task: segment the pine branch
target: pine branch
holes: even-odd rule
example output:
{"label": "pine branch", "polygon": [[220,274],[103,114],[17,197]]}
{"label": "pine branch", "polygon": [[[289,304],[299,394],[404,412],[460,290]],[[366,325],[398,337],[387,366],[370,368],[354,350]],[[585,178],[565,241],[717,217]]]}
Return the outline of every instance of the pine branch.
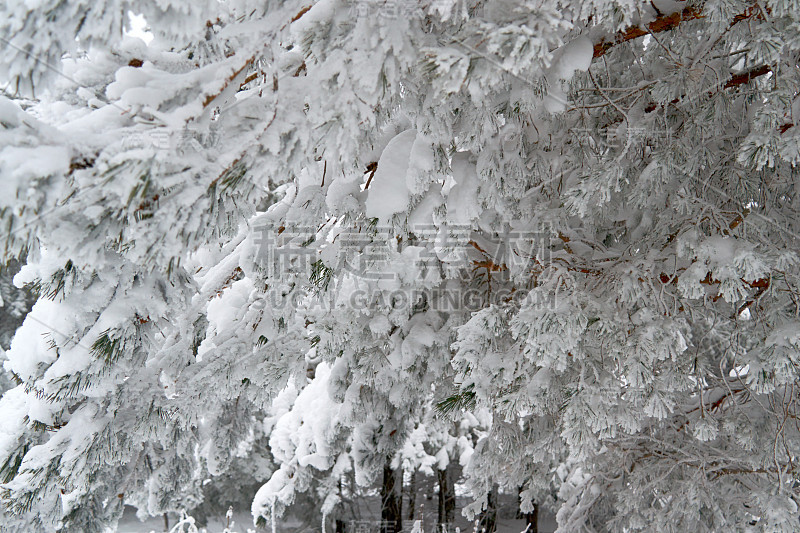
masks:
{"label": "pine branch", "polygon": [[436,404],[436,411],[442,415],[448,415],[458,411],[469,411],[474,410],[477,404],[475,391],[473,385],[468,386],[455,392],[455,393]]}
{"label": "pine branch", "polygon": [[765,293],[770,286],[770,278],[763,278],[752,282],[748,282],[744,279],[743,281],[752,287],[757,289],[754,295],[738,308],[735,316],[738,316],[746,310],[750,308],[753,304],[759,300],[761,296]]}
{"label": "pine branch", "polygon": [[378,165],[377,161],[373,161],[367,165],[365,174],[370,173],[370,174],[365,185],[364,191],[368,189],[375,174],[377,170],[377,165]]}
{"label": "pine branch", "polygon": [[[768,65],[761,65],[733,75],[725,82],[721,89],[726,89],[736,87],[748,83],[752,80],[768,73],[772,72],[772,68]],[[645,106],[644,111],[648,113],[652,112],[659,108],[661,104],[652,103]],[[682,98],[675,98],[668,103],[673,105],[679,103]],[[711,98],[717,92],[713,91],[709,91],[706,95]]]}
{"label": "pine branch", "polygon": [[203,108],[207,107],[223,93],[225,92],[231,82],[232,82],[248,67],[252,65],[255,59],[255,54],[245,61],[245,63],[230,76],[226,80],[220,90],[213,94],[207,96],[203,103]]}
{"label": "pine branch", "polygon": [[608,50],[617,45],[646,35],[652,33],[658,33],[670,30],[676,28],[681,22],[692,20],[705,17],[697,7],[689,6],[678,12],[668,15],[663,15],[658,17],[644,28],[640,26],[632,26],[620,32],[610,40],[603,39],[594,45],[593,57],[596,58],[603,56]]}
{"label": "pine branch", "polygon": [[[594,45],[593,57],[597,58],[602,56],[613,47],[619,44],[650,34],[665,32],[676,28],[683,22],[694,20],[705,17],[700,8],[693,6],[688,6],[681,11],[667,15],[661,15],[651,22],[644,28],[640,26],[632,26],[619,32],[610,41],[604,38]],[[754,16],[761,18],[760,9],[756,3],[733,18],[729,27]]]}
{"label": "pine branch", "polygon": [[314,5],[309,5],[304,7],[292,18],[290,22],[292,23],[297,21],[298,20],[308,12],[313,6]]}
{"label": "pine branch", "polygon": [[772,71],[770,65],[761,65],[741,73],[733,75],[725,84],[723,87],[725,89],[735,87],[747,83],[753,79],[764,75]]}

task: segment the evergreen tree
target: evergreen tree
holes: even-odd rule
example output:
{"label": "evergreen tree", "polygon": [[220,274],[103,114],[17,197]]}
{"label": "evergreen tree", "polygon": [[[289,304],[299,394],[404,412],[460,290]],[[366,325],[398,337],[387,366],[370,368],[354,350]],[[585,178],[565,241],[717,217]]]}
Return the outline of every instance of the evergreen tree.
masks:
{"label": "evergreen tree", "polygon": [[[471,444],[463,475],[475,501],[463,512],[492,530],[498,492],[520,494],[521,512],[533,512],[534,502],[556,506],[561,531],[797,529],[798,427],[798,207],[800,5],[790,0],[621,1],[423,0],[416,2],[235,0],[186,4],[111,1],[15,3],[0,5],[0,79],[9,82],[0,101],[0,203],[4,261],[26,264],[14,280],[39,296],[11,343],[4,366],[18,383],[0,398],[0,471],[4,516],[22,530],[98,531],[117,522],[126,503],[151,516],[201,505],[209,475],[223,485],[253,447],[264,461],[252,513],[273,523],[302,494],[324,519],[340,520],[342,480],[350,474],[362,488],[390,479],[412,449],[444,449],[445,470],[465,432],[435,429],[431,412],[461,420],[477,412],[485,429]],[[155,37],[149,46],[122,33],[131,6],[143,12]],[[384,516],[401,514],[388,496]]]}

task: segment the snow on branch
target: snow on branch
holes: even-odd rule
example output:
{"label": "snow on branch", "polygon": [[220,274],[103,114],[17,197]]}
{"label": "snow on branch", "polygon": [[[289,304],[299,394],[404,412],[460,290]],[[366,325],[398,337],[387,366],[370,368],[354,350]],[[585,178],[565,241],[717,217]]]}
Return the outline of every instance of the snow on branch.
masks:
{"label": "snow on branch", "polygon": [[[706,17],[701,8],[694,6],[689,6],[680,11],[666,15],[661,15],[644,27],[639,25],[631,26],[619,32],[611,39],[604,38],[594,45],[593,58],[601,57],[614,46],[646,35],[664,32],[677,28],[681,23]],[[758,5],[753,5],[733,18],[730,24],[732,26],[755,15],[760,16]]]}

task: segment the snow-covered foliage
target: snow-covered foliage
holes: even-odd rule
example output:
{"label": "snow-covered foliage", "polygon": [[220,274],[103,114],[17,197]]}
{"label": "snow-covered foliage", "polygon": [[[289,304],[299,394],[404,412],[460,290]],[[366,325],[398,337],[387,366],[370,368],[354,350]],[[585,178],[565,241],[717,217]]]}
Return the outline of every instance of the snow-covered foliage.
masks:
{"label": "snow-covered foliage", "polygon": [[[10,261],[0,273],[0,354],[0,360],[5,361],[5,351],[9,348],[11,340],[35,301],[35,295],[24,288],[18,288],[13,283],[13,277],[21,268],[17,261]],[[15,385],[9,373],[0,371],[0,394],[11,388]]]}
{"label": "snow-covered foliage", "polygon": [[[70,1],[40,0],[0,4],[0,81],[9,83],[0,99],[0,205],[5,260],[25,263],[13,281],[39,298],[12,340],[4,367],[18,384],[0,398],[0,494],[8,527],[22,531],[101,531],[117,522],[126,503],[145,515],[195,508],[210,492],[204,481],[242,471],[253,452],[253,479],[264,482],[251,505],[256,518],[271,522],[305,494],[323,521],[342,506],[342,477],[367,487],[393,467],[430,472],[459,462],[475,503],[464,510],[471,517],[488,502],[494,487],[520,492],[523,512],[535,501],[558,506],[559,530],[795,531],[798,523],[800,309],[798,244],[800,133],[800,4],[795,1],[464,0]],[[129,8],[144,15],[155,38],[149,45],[124,34]]]}

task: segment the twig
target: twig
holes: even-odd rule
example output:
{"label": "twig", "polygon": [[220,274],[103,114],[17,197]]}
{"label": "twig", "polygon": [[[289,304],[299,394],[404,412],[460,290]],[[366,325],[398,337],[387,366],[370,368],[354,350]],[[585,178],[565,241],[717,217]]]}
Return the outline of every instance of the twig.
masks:
{"label": "twig", "polygon": [[375,174],[377,170],[378,163],[374,161],[367,165],[365,174],[371,172],[370,176],[369,176],[365,185],[364,190],[368,189]]}

